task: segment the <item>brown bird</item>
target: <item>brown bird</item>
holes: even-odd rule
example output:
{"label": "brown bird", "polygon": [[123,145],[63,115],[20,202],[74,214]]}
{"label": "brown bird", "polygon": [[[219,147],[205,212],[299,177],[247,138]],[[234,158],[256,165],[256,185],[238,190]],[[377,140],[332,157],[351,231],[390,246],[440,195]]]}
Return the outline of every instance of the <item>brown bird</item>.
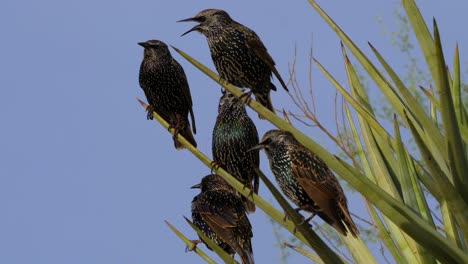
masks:
{"label": "brown bird", "polygon": [[332,226],[343,235],[347,235],[346,226],[355,238],[359,232],[349,213],[347,205],[347,200],[339,183],[332,172],[324,162],[312,152],[297,141],[291,133],[287,131],[277,130],[270,130],[263,137],[259,144],[252,149],[264,149],[270,162],[270,167],[283,193],[298,207],[297,211],[304,210],[312,213],[312,216],[317,214],[326,222]]}
{"label": "brown bird", "polygon": [[280,75],[275,67],[275,63],[262,42],[255,32],[241,24],[233,20],[226,11],[215,9],[207,9],[198,13],[195,17],[182,20],[178,22],[194,21],[200,23],[181,36],[193,31],[197,31],[205,35],[207,39],[213,61],[216,68],[221,78],[236,86],[248,88],[252,90],[245,95],[248,101],[252,92],[255,96],[257,101],[274,113],[275,112],[270,97],[270,90],[276,90],[276,88],[271,82],[272,73],[276,76],[285,90],[288,91],[287,87]]}
{"label": "brown bird", "polygon": [[153,111],[156,111],[174,130],[173,138],[176,149],[184,148],[175,136],[179,133],[194,146],[198,146],[193,136],[188,118],[190,112],[191,121],[193,128],[193,133],[196,133],[195,119],[192,107],[192,101],[190,91],[184,70],[176,60],[172,57],[167,45],[161,41],[157,40],[149,40],[149,41],[137,43],[144,48],[144,57],[140,67],[139,80],[140,85],[144,92],[149,104],[147,119],[153,119]]}
{"label": "brown bird", "polygon": [[203,233],[229,254],[237,253],[244,264],[254,264],[251,240],[253,236],[251,225],[247,217],[244,205],[241,199],[235,193],[231,186],[219,176],[214,174],[211,174],[204,177],[199,184],[192,186],[192,188],[201,188],[201,193],[194,197],[192,203],[192,217],[194,225],[198,227]]}

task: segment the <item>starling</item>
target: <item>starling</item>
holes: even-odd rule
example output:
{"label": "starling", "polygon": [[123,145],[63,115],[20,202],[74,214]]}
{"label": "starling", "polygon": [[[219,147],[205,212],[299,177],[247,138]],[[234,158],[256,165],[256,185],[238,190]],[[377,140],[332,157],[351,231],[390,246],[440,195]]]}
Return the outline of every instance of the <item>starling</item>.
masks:
{"label": "starling", "polygon": [[194,21],[200,23],[181,36],[193,31],[198,31],[206,36],[214,64],[221,78],[236,86],[246,88],[251,88],[250,92],[246,94],[248,99],[252,92],[258,101],[264,106],[274,113],[275,112],[270,97],[270,90],[277,90],[271,81],[272,71],[286,91],[288,91],[287,87],[275,67],[275,63],[262,42],[255,32],[241,24],[235,21],[224,10],[211,9],[207,9],[200,12],[194,17],[179,21],[179,22]]}
{"label": "starling", "polygon": [[[223,90],[223,94],[220,98],[216,123],[213,130],[212,151],[214,163],[223,168],[242,183],[255,193],[258,194],[259,181],[258,176],[254,169],[259,167],[259,150],[247,151],[259,143],[258,133],[255,125],[247,114],[244,103],[229,92]],[[248,212],[255,212],[255,204],[242,196],[245,205]]]}
{"label": "starling", "polygon": [[317,214],[326,222],[332,226],[343,235],[347,235],[346,226],[355,238],[359,232],[349,213],[347,205],[347,200],[339,183],[331,171],[322,160],[308,149],[299,143],[290,132],[279,130],[270,130],[263,137],[261,141],[254,149],[264,149],[268,157],[271,169],[283,193],[298,207],[297,211],[304,210],[310,212],[314,215]]}
{"label": "starling", "polygon": [[188,119],[189,111],[191,117],[191,121],[193,128],[193,133],[196,133],[196,129],[191,96],[190,91],[184,71],[178,62],[172,57],[167,45],[161,41],[157,40],[148,40],[150,41],[137,43],[144,47],[144,57],[140,67],[139,80],[140,85],[144,92],[149,104],[147,119],[153,119],[152,111],[156,111],[165,120],[169,123],[170,127],[174,128],[174,134],[173,138],[176,149],[180,149],[184,147],[176,139],[176,135],[179,133],[193,145],[196,147],[197,145],[192,133]]}
{"label": "starling", "polygon": [[238,253],[243,264],[254,264],[251,240],[253,236],[251,225],[247,217],[243,203],[235,193],[230,185],[219,176],[214,174],[211,174],[204,177],[200,183],[191,188],[201,188],[201,193],[193,198],[192,205],[192,219],[194,224],[208,237],[229,254],[233,255],[234,253]]}

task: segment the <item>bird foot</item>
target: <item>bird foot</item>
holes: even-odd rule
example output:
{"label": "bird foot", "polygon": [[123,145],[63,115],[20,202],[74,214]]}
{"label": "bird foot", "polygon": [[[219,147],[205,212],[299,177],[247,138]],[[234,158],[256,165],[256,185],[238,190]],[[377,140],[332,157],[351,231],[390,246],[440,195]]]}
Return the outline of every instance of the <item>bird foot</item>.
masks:
{"label": "bird foot", "polygon": [[285,213],[283,220],[283,224],[287,222],[289,219],[290,221],[290,217]]}
{"label": "bird foot", "polygon": [[250,91],[243,94],[238,98],[241,99],[244,101],[244,104],[249,104],[251,100],[251,96],[253,92],[250,89]]}
{"label": "bird foot", "polygon": [[154,116],[153,118],[153,112],[155,111],[153,106],[152,105],[148,105],[146,109],[147,113],[147,120],[153,120]]}
{"label": "bird foot", "polygon": [[222,164],[221,164],[217,161],[212,161],[210,164],[211,169],[211,173],[213,173],[213,171],[215,171],[219,169],[221,166],[222,168]]}
{"label": "bird foot", "polygon": [[192,243],[190,246],[186,246],[185,252],[191,251],[195,250],[195,249],[197,246],[197,244],[202,243],[204,243],[200,240],[190,240],[191,244]]}

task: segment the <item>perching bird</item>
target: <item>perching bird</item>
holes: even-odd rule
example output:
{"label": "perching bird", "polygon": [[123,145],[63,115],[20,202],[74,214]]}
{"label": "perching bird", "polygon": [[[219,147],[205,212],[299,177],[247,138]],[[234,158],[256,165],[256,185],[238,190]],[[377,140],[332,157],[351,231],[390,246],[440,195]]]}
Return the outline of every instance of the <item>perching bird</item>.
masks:
{"label": "perching bird", "polygon": [[[244,103],[229,92],[224,90],[219,102],[218,114],[213,131],[212,140],[212,151],[214,163],[224,169],[258,195],[259,179],[254,169],[259,167],[259,150],[247,151],[259,143],[258,133],[255,125],[247,114]],[[248,212],[255,212],[255,204],[242,196],[245,205]]]}
{"label": "perching bird", "polygon": [[192,101],[190,91],[184,71],[178,62],[172,57],[167,45],[161,41],[157,40],[149,40],[138,44],[144,47],[144,57],[140,67],[139,80],[140,85],[144,92],[149,103],[147,119],[153,119],[153,111],[156,111],[175,131],[173,137],[176,149],[184,148],[175,136],[179,133],[193,145],[196,147],[197,145],[192,133],[188,118],[189,111],[193,128],[193,133],[196,133],[195,119],[192,107]]}
{"label": "perching bird", "polygon": [[211,174],[204,177],[199,184],[192,186],[192,188],[201,188],[201,193],[194,197],[192,203],[192,219],[194,224],[208,237],[229,254],[238,253],[243,264],[250,264],[254,263],[251,241],[253,235],[251,225],[246,215],[244,206],[242,202],[234,192],[231,186],[219,176],[214,174]]}
{"label": "perching bird", "polygon": [[262,42],[255,32],[232,19],[225,11],[214,9],[207,9],[198,13],[195,17],[182,20],[178,22],[194,21],[200,23],[181,36],[193,31],[197,31],[206,36],[214,64],[221,78],[238,87],[251,88],[250,92],[246,94],[248,100],[252,91],[258,102],[274,113],[275,112],[270,97],[270,90],[277,90],[271,81],[271,76],[273,72],[285,90],[288,91],[287,87],[280,75],[275,67],[275,63]]}
{"label": "perching bird", "polygon": [[254,149],[264,149],[269,160],[271,169],[283,193],[298,207],[297,211],[305,210],[313,214],[317,214],[326,222],[332,226],[343,235],[347,236],[346,226],[354,237],[358,236],[359,232],[349,213],[347,205],[347,200],[339,183],[332,172],[322,160],[312,152],[298,142],[290,132],[279,130],[270,130],[263,137],[261,141]]}

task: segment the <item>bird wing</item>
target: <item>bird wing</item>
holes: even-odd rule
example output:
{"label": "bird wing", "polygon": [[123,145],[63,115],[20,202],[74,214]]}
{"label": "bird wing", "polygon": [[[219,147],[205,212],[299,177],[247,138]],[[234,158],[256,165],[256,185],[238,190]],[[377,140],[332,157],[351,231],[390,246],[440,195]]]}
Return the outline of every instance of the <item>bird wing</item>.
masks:
{"label": "bird wing", "polygon": [[178,69],[176,71],[178,74],[177,78],[179,85],[179,87],[181,87],[183,95],[185,99],[189,106],[189,111],[190,111],[192,127],[194,134],[196,134],[196,128],[194,115],[193,110],[193,105],[190,91],[187,79],[185,73],[183,69],[179,63],[173,59],[172,61],[174,66]]}
{"label": "bird wing", "polygon": [[[236,238],[235,229],[238,227],[242,212],[237,208],[243,208],[241,203],[237,206],[233,205],[232,200],[229,195],[235,196],[234,194],[207,191],[202,198],[212,202],[199,201],[196,206],[202,218],[217,235],[220,238],[226,243],[230,245],[237,253],[240,249]],[[212,204],[214,200],[217,204]]]}
{"label": "bird wing", "polygon": [[253,50],[258,57],[263,61],[274,74],[280,82],[282,86],[285,90],[289,92],[289,91],[285,83],[281,77],[275,66],[275,62],[258,36],[255,32],[248,28],[236,22],[235,26],[239,28],[244,28],[240,31],[245,32],[244,35],[246,39],[246,43],[249,49]]}
{"label": "bird wing", "polygon": [[292,167],[292,172],[301,186],[309,196],[323,212],[327,216],[333,221],[339,221],[336,216],[337,204],[336,198],[342,195],[337,187],[339,183],[331,171],[322,160],[308,150],[304,148],[296,146],[291,146],[294,148],[289,152],[291,153]]}
{"label": "bird wing", "polygon": [[213,192],[209,191],[204,193],[204,197],[202,197],[208,201],[216,201],[216,205],[211,202],[205,202],[201,201],[197,202],[196,207],[203,219],[208,223],[210,227],[215,226],[222,228],[230,228],[235,227],[239,219],[239,215],[237,211],[233,206],[229,206],[230,202],[224,193],[217,192]]}

